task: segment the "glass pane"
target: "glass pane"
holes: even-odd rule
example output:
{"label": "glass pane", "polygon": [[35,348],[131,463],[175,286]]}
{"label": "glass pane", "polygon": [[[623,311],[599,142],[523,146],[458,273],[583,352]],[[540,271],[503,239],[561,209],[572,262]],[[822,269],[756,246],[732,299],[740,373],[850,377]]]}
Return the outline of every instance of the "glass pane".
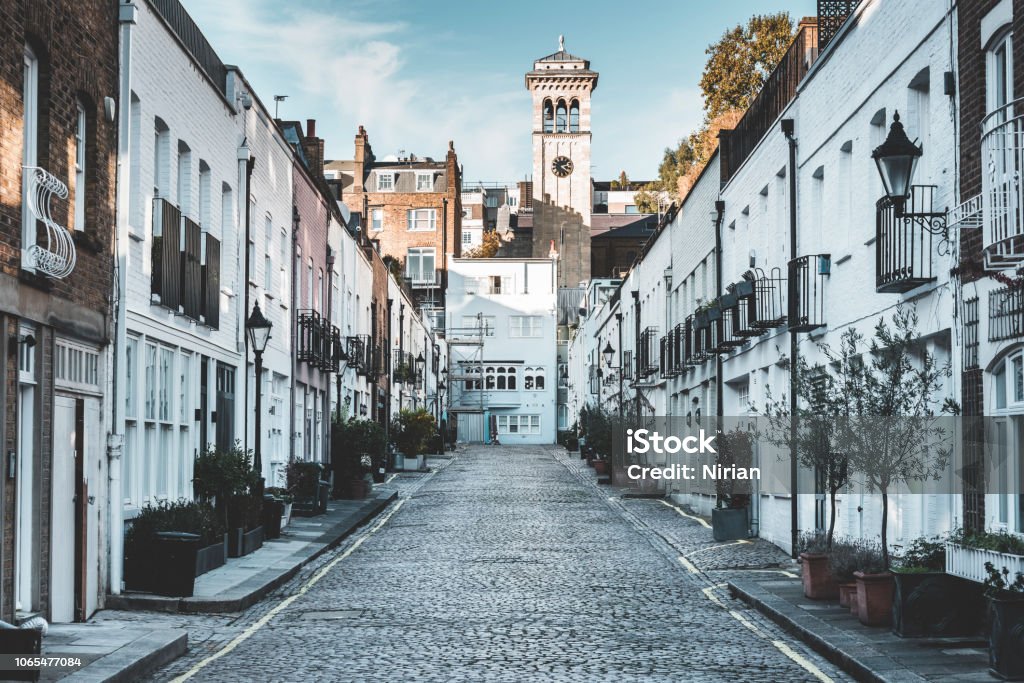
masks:
{"label": "glass pane", "polygon": [[1024,401],[1024,358],[1018,356],[1013,359],[1014,402],[1019,402]]}
{"label": "glass pane", "polygon": [[171,383],[171,374],[173,362],[173,352],[167,349],[161,349],[161,359],[159,373],[159,419],[165,421],[170,419]]}
{"label": "glass pane", "polygon": [[156,415],[156,347],[152,345],[146,345],[146,351],[144,389],[145,402],[144,413],[145,419],[155,419]]}

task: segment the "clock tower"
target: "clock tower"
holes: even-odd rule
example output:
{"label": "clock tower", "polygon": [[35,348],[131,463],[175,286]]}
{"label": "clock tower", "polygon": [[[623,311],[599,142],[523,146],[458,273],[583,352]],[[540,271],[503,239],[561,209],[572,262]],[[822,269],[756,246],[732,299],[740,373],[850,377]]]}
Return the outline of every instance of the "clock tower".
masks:
{"label": "clock tower", "polygon": [[532,96],[533,112],[533,257],[548,257],[552,243],[559,256],[559,285],[573,287],[590,278],[590,228],[592,207],[591,156],[591,94],[597,85],[598,73],[591,70],[589,61],[566,52],[563,38],[559,36],[559,51],[535,61],[532,70],[526,73],[525,83]]}

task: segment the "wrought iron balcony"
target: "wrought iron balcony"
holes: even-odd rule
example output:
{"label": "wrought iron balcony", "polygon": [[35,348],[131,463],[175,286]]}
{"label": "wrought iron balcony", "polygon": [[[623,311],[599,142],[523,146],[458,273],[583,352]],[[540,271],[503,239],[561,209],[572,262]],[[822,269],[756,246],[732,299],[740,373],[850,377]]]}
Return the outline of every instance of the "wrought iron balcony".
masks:
{"label": "wrought iron balcony", "polygon": [[392,350],[393,357],[391,371],[391,378],[394,383],[403,383],[409,385],[418,385],[422,380],[422,370],[418,366],[412,353],[397,349]]}
{"label": "wrought iron balcony", "polygon": [[318,312],[314,310],[305,309],[298,311],[297,328],[297,338],[296,359],[317,368],[322,367],[325,361],[325,353],[324,324]]}
{"label": "wrought iron balcony", "polygon": [[365,335],[356,335],[346,337],[347,353],[349,357],[349,367],[353,368],[359,376],[366,376],[368,368],[367,359],[367,349],[364,340]]}
{"label": "wrought iron balcony", "polygon": [[725,294],[719,300],[720,317],[716,322],[716,343],[714,349],[717,353],[725,353],[746,343],[747,339],[745,336],[737,335],[735,331],[738,325],[739,309],[739,300],[736,294]]}
{"label": "wrought iron balcony", "polygon": [[989,341],[993,342],[1017,339],[1024,337],[1024,290],[1017,288],[1005,287],[989,292]]}
{"label": "wrought iron balcony", "polygon": [[442,272],[439,268],[435,270],[412,274],[406,272],[405,280],[412,289],[427,289],[440,287],[442,279],[441,276]]}
{"label": "wrought iron balcony", "polygon": [[697,312],[692,315],[692,336],[691,349],[688,361],[693,365],[698,365],[714,356],[712,349],[714,339],[712,329],[713,323],[706,310]]}
{"label": "wrought iron balcony", "polygon": [[825,325],[824,294],[825,280],[830,275],[831,258],[829,254],[801,256],[789,262],[789,332],[808,332]]}
{"label": "wrought iron balcony", "polygon": [[758,311],[754,280],[744,279],[730,286],[730,294],[735,297],[734,302],[728,309],[732,311],[730,317],[732,335],[739,338],[748,338],[757,337],[765,334],[767,330],[756,326]]}
{"label": "wrought iron balcony", "polygon": [[997,270],[1015,268],[1024,263],[1024,186],[1021,175],[1024,164],[1024,113],[1017,114],[1024,102],[1023,97],[1004,106],[988,115],[982,122],[981,152],[983,235],[982,244],[986,268]]}
{"label": "wrought iron balcony", "polygon": [[151,301],[176,313],[179,311],[181,293],[182,253],[180,247],[181,225],[181,214],[178,208],[166,200],[158,197],[153,200],[153,237],[151,251]]}
{"label": "wrought iron balcony", "polygon": [[756,317],[748,322],[752,329],[766,331],[782,326],[786,321],[786,309],[784,303],[784,293],[787,289],[787,282],[778,266],[766,272],[759,268],[752,270],[755,276],[754,285],[754,296],[756,303]]}
{"label": "wrought iron balcony", "polygon": [[50,203],[54,197],[64,200],[68,198],[68,188],[64,183],[42,168],[25,166],[22,170],[26,177],[27,194],[25,200],[27,210],[36,220],[44,225],[46,232],[46,246],[34,243],[24,247],[32,266],[41,273],[56,279],[67,277],[75,268],[77,256],[75,245],[70,231],[52,218]]}
{"label": "wrought iron balcony", "polygon": [[657,341],[658,341],[658,331],[657,327],[651,326],[645,329],[641,334],[638,358],[638,379],[644,379],[657,373],[659,369],[659,361]]}
{"label": "wrought iron balcony", "polygon": [[680,370],[676,360],[676,348],[675,339],[676,329],[675,327],[659,340],[660,352],[660,366],[662,378],[671,378],[680,375]]}
{"label": "wrought iron balcony", "polygon": [[[936,279],[933,273],[933,232],[924,224],[914,219],[897,215],[897,205],[887,195],[876,202],[876,291],[882,293],[897,293],[909,291]],[[910,199],[906,203],[905,212],[916,215],[932,214],[935,186],[913,186]]]}

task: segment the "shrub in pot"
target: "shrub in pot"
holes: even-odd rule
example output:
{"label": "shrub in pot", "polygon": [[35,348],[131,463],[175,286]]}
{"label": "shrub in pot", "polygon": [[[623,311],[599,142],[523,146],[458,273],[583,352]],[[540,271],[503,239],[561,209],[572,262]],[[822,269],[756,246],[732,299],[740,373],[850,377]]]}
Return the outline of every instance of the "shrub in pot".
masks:
{"label": "shrub in pot", "polygon": [[886,557],[880,546],[865,544],[857,562],[858,567],[854,574],[857,586],[857,615],[862,624],[869,626],[885,626],[891,623],[894,588],[893,574],[887,569]]}
{"label": "shrub in pot", "polygon": [[840,607],[848,607],[853,614],[857,615],[857,586],[854,574],[861,565],[861,554],[873,552],[870,542],[841,539],[835,539],[827,556],[828,567],[831,579],[837,586]]}
{"label": "shrub in pot", "polygon": [[985,562],[985,568],[988,575],[985,581],[985,595],[989,603],[989,662],[990,672],[1001,678],[1009,680],[1024,680],[1024,650],[1021,646],[1020,633],[1024,632],[1024,575],[1018,573],[1011,579],[1007,567],[998,569],[990,562]]}
{"label": "shrub in pot", "polygon": [[377,423],[369,420],[351,420],[335,423],[332,427],[332,465],[334,472],[334,497],[354,499],[365,498],[369,492],[371,487],[366,477],[372,472],[373,463],[383,459],[387,441],[383,428]]}
{"label": "shrub in pot", "polygon": [[182,500],[175,502],[162,502],[157,505],[144,507],[132,521],[125,535],[125,584],[128,589],[166,593],[165,587],[160,585],[158,568],[167,565],[171,558],[165,554],[170,549],[159,541],[159,534],[169,532],[193,534],[198,536],[198,548],[192,569],[192,579],[225,563],[224,526],[219,516],[208,503]]}
{"label": "shrub in pot", "polygon": [[231,507],[238,507],[237,498],[257,494],[261,484],[260,476],[253,470],[252,453],[241,448],[240,442],[236,441],[233,447],[225,451],[219,451],[213,448],[208,449],[196,457],[193,470],[193,485],[196,498],[210,503],[222,518],[229,537],[229,547],[233,538],[239,537],[245,532],[244,523],[239,523],[240,514],[236,510],[232,512]]}
{"label": "shrub in pot", "polygon": [[391,426],[391,437],[398,451],[406,458],[416,458],[417,469],[422,466],[423,456],[427,448],[428,440],[437,431],[434,417],[429,411],[422,409],[415,410],[402,410],[394,419]]}
{"label": "shrub in pot", "polygon": [[835,598],[838,594],[838,586],[832,575],[829,565],[828,540],[825,534],[817,533],[804,533],[798,540],[798,553],[802,566],[801,576],[804,594],[808,598],[817,600]]}
{"label": "shrub in pot", "polygon": [[892,569],[895,582],[893,605],[893,632],[902,637],[942,637],[965,636],[975,633],[979,626],[980,611],[977,607],[980,603],[977,584],[945,573],[946,552],[945,543],[939,539],[918,538],[913,541],[904,554],[896,560]]}
{"label": "shrub in pot", "polygon": [[294,496],[293,513],[302,516],[311,516],[319,514],[319,494],[322,465],[316,462],[298,461],[293,460],[286,466],[286,479],[288,491]]}
{"label": "shrub in pot", "polygon": [[[717,506],[712,511],[712,527],[714,540],[719,541],[746,539],[749,535],[749,521],[750,489],[749,482],[730,478],[721,478],[716,480]],[[734,467],[738,470],[749,468],[753,459],[752,436],[750,432],[736,428],[732,432],[718,434],[718,446],[717,463],[724,467]]]}

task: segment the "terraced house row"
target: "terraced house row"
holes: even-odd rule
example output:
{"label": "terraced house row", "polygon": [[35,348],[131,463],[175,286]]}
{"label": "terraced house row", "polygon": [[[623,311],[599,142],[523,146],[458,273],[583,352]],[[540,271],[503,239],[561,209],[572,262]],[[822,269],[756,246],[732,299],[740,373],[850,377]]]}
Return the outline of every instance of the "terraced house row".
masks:
{"label": "terraced house row", "polygon": [[[821,346],[840,350],[844,333],[854,329],[870,341],[880,318],[891,322],[896,310],[915,310],[919,339],[912,354],[918,369],[927,357],[951,371],[940,373],[931,396],[936,412],[947,398],[959,406],[958,461],[949,463],[941,489],[888,497],[888,541],[893,547],[959,527],[1024,532],[1021,453],[1024,449],[1024,311],[1021,284],[1024,244],[1020,94],[1024,94],[1020,4],[1010,0],[818,2],[819,15],[801,21],[791,46],[735,129],[722,131],[718,148],[687,195],[671,209],[623,279],[591,280],[569,349],[568,388],[571,424],[586,406],[624,412],[640,421],[671,415],[692,425],[710,416],[764,418],[772,406],[790,407],[796,361],[836,368]],[[824,474],[802,469],[791,481],[788,452],[781,462],[764,454],[761,466],[779,472],[786,489],[753,489],[748,516],[749,531],[792,551],[796,532],[827,529],[829,514]],[[843,486],[837,499],[836,532],[844,536],[878,539],[883,510],[879,493]],[[707,482],[660,482],[663,491],[704,514],[716,505],[716,486]]]}
{"label": "terraced house row", "polygon": [[[124,526],[145,505],[191,497],[194,455],[208,447],[259,449],[266,485],[282,485],[289,460],[329,461],[331,416],[354,416],[386,423],[400,408],[429,408],[441,419],[437,370],[446,364],[444,342],[422,315],[409,281],[397,279],[324,171],[324,146],[312,122],[275,120],[238,67],[225,65],[177,0],[100,1],[6,0],[0,3],[3,42],[0,149],[0,364],[3,373],[0,476],[0,620],[13,621],[35,613],[55,622],[85,619],[122,588]],[[273,325],[259,367],[246,324],[261,317]],[[420,368],[393,378],[395,363]],[[260,433],[253,418],[258,394],[262,401]]]}

